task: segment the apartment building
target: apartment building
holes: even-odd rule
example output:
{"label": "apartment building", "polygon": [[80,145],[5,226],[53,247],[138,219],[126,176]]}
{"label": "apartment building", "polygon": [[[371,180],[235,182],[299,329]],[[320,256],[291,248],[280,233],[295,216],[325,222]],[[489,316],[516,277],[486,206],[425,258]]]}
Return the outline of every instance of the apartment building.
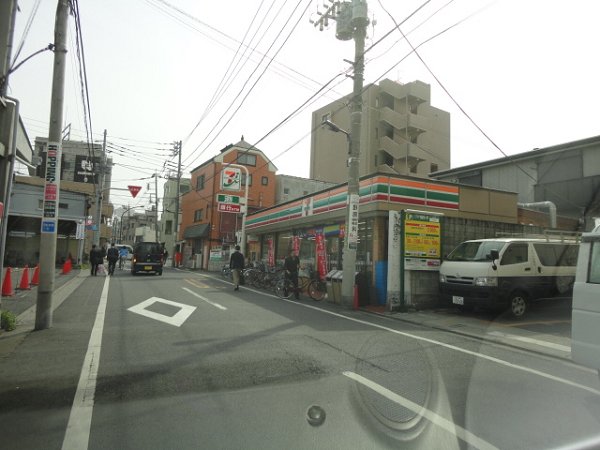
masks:
{"label": "apartment building", "polygon": [[[363,109],[361,135],[360,176],[379,172],[427,178],[429,173],[450,168],[450,114],[431,105],[431,86],[419,80],[404,84],[385,79],[377,85],[373,84],[366,87],[363,94]],[[342,132],[335,132],[321,124],[327,119],[349,134],[351,130],[350,94],[313,112],[312,123],[310,178],[337,183],[346,182],[348,177],[347,163],[349,147],[349,138]]]}
{"label": "apartment building", "polygon": [[163,208],[160,221],[160,231],[161,241],[171,256],[173,254],[175,246],[179,243],[177,239],[177,230],[175,228],[175,215],[179,204],[179,216],[177,222],[177,227],[179,230],[182,220],[181,208],[183,195],[191,190],[191,178],[181,178],[179,181],[179,191],[177,190],[178,182],[176,177],[176,173],[169,175],[164,185],[163,192]]}

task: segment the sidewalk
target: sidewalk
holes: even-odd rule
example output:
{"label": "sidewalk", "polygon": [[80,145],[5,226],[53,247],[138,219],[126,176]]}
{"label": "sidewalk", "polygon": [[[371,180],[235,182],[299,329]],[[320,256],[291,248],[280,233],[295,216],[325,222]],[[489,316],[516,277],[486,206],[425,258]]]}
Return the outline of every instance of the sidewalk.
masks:
{"label": "sidewalk", "polygon": [[365,306],[360,310],[374,314],[434,329],[448,332],[493,343],[499,344],[571,361],[571,339],[567,337],[534,332],[514,327],[515,321],[511,323],[502,321],[485,320],[465,314],[449,308],[443,308],[425,311],[391,312],[385,311],[385,306]]}

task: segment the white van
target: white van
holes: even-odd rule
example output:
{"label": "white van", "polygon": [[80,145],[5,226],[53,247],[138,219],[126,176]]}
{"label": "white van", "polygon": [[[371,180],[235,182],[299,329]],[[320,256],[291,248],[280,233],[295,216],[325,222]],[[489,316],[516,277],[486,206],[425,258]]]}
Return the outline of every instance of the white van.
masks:
{"label": "white van", "polygon": [[525,314],[530,301],[555,297],[570,297],[574,280],[579,244],[573,241],[521,238],[498,238],[492,239],[471,240],[462,243],[447,256],[440,266],[440,292],[445,302],[457,305],[461,308],[480,307],[499,309],[509,309],[513,316],[520,317]]}
{"label": "white van", "polygon": [[600,227],[597,227],[593,232],[583,234],[578,261],[573,296],[572,327],[572,348],[571,352],[573,361],[599,370],[600,375]]}

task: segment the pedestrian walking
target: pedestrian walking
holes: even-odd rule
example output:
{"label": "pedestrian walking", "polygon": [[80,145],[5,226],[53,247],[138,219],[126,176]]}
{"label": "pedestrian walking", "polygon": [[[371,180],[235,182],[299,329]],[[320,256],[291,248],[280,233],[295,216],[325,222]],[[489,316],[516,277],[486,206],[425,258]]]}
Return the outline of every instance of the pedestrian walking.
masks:
{"label": "pedestrian walking", "polygon": [[108,266],[108,275],[113,275],[115,269],[116,263],[119,258],[119,252],[114,243],[111,243],[111,247],[109,248],[107,252]]}
{"label": "pedestrian walking", "polygon": [[294,254],[295,253],[290,249],[289,253],[284,262],[284,268],[286,272],[286,276],[288,276],[294,286],[295,299],[299,299],[298,278],[300,263],[298,256]]}
{"label": "pedestrian walking", "polygon": [[235,250],[232,254],[230,258],[230,264],[229,266],[232,271],[233,281],[235,285],[234,291],[239,291],[240,277],[240,273],[244,268],[245,260],[243,255],[240,250],[240,246],[236,245]]}
{"label": "pedestrian walking", "polygon": [[98,265],[103,263],[103,259],[102,252],[101,250],[97,248],[95,244],[93,244],[90,253],[89,258],[91,266],[91,275],[96,277],[98,269]]}

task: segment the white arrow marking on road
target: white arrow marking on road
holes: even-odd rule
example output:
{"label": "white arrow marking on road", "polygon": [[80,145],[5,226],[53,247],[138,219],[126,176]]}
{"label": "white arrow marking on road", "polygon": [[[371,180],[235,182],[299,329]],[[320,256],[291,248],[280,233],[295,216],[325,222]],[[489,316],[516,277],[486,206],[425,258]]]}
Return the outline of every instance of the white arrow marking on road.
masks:
{"label": "white arrow marking on road", "polygon": [[211,301],[187,288],[183,287],[182,289],[195,296],[199,298],[209,304],[218,308],[219,309],[223,310],[227,310],[227,308],[217,303]]}
{"label": "white arrow marking on road", "polygon": [[[188,319],[191,314],[195,311],[196,307],[156,297],[152,297],[132,307],[128,308],[128,310],[134,313],[175,326],[179,327]],[[161,303],[176,307],[181,309],[174,315],[169,316],[151,311],[145,309],[149,306],[156,303]]]}

